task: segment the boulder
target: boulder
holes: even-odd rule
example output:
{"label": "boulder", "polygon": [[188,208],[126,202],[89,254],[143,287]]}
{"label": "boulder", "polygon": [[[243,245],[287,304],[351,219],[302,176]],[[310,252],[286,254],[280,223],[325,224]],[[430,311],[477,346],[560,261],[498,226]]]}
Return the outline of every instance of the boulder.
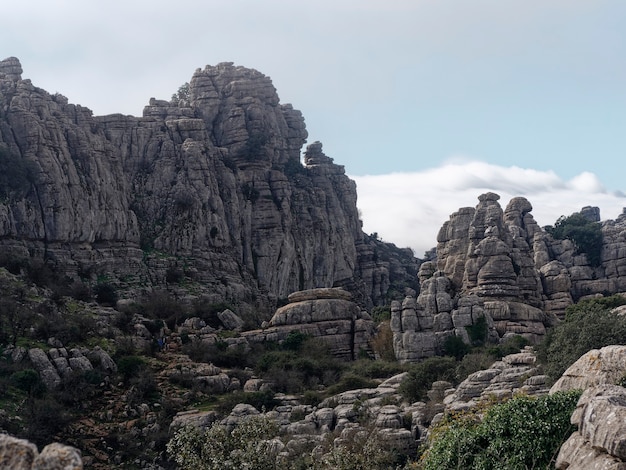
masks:
{"label": "boulder", "polygon": [[588,387],[582,395],[572,416],[571,420],[578,428],[561,447],[556,463],[556,469],[582,470],[595,469],[626,470],[626,391],[623,387],[609,384]]}
{"label": "boulder", "polygon": [[549,393],[554,393],[558,391],[577,389],[585,390],[590,387],[605,384],[614,384],[623,378],[626,367],[626,346],[616,345],[604,347],[598,350],[591,350],[585,354],[569,367],[551,388]]}
{"label": "boulder", "polygon": [[26,440],[16,438],[6,434],[0,434],[0,468],[15,470],[83,470],[83,464],[80,451],[78,449],[58,443],[53,443],[49,444],[39,453],[35,445]]}
{"label": "boulder", "polygon": [[241,331],[244,326],[244,321],[237,315],[229,309],[223,311],[218,313],[218,317],[224,328],[228,330]]}

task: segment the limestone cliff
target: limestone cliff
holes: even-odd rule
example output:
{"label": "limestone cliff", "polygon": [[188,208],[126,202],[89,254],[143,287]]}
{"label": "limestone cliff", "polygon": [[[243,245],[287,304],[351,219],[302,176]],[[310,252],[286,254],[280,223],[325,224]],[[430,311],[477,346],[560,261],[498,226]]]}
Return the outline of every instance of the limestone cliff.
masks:
{"label": "limestone cliff", "polygon": [[[600,262],[592,264],[585,253],[579,253],[573,241],[556,239],[547,231],[538,226],[531,213],[532,205],[523,197],[513,198],[503,210],[499,203],[499,194],[487,193],[479,196],[478,206],[458,209],[440,229],[437,240],[437,260],[422,263],[419,274],[421,286],[419,296],[406,298],[403,304],[393,302],[391,327],[394,334],[394,350],[399,361],[413,361],[444,352],[446,341],[452,336],[460,337],[467,343],[478,340],[498,341],[511,335],[521,335],[533,342],[539,342],[546,333],[546,329],[564,315],[566,307],[586,296],[612,294],[626,291],[625,251],[626,213],[614,220],[601,222],[598,208],[585,207],[581,212],[591,223],[599,224],[602,235]],[[480,338],[471,338],[469,333],[480,334]]]}
{"label": "limestone cliff", "polygon": [[274,304],[294,291],[311,288],[341,286],[351,290],[366,306],[382,302],[387,294],[391,269],[402,285],[414,283],[418,264],[410,253],[386,247],[405,260],[391,268],[385,260],[372,263],[370,244],[362,230],[356,205],[356,184],[345,175],[344,168],[325,155],[319,142],[308,145],[302,165],[299,156],[308,134],[301,113],[288,104],[281,104],[270,78],[257,71],[225,63],[196,70],[186,91],[170,101],[151,99],[141,117],[117,115],[95,116],[85,107],[72,104],[61,94],[52,95],[21,78],[21,65],[15,57],[0,62],[0,153],[6,167],[17,169],[17,176],[0,195],[0,244],[11,256],[42,259],[64,274],[94,279],[105,276],[122,288],[144,289],[167,282],[168,273],[177,272],[176,279],[192,282],[209,299],[251,306],[271,314]]}

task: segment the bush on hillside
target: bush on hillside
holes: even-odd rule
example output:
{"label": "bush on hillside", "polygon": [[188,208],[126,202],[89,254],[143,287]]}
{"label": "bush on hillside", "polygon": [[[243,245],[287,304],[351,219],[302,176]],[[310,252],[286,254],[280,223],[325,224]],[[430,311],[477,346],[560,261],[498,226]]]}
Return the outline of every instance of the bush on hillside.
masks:
{"label": "bush on hillside", "polygon": [[317,338],[301,337],[292,333],[290,340],[273,350],[267,350],[260,355],[255,367],[256,373],[266,380],[273,383],[276,391],[287,393],[299,393],[316,387],[320,385],[328,386],[337,382],[344,367],[342,363],[331,354],[327,344]]}
{"label": "bush on hillside", "polygon": [[278,426],[274,420],[261,416],[247,418],[230,432],[217,422],[204,431],[192,426],[183,427],[177,431],[173,437],[167,444],[167,452],[180,468],[185,469],[213,468],[228,469],[255,468],[260,470],[276,468],[276,447],[269,441],[278,434]]}
{"label": "bush on hillside", "polygon": [[562,216],[559,218],[553,227],[549,226],[545,230],[557,239],[568,239],[574,242],[578,253],[585,253],[591,266],[600,266],[601,262],[601,254],[603,237],[600,224],[589,220],[583,215],[579,213],[574,213],[568,217]]}
{"label": "bush on hillside", "polygon": [[570,423],[570,417],[582,392],[574,390],[536,398],[525,396],[520,396],[487,409],[482,420],[480,414],[485,410],[447,415],[429,434],[428,447],[422,457],[420,462],[422,470],[469,469],[487,469],[516,470],[553,468],[553,463],[561,445],[576,428]]}
{"label": "bush on hillside", "polygon": [[411,402],[419,401],[424,399],[433,382],[441,380],[445,380],[454,383],[456,382],[456,375],[457,361],[451,357],[431,357],[419,363],[412,365],[409,370],[407,376],[400,386],[399,391],[404,398]]}
{"label": "bush on hillside", "polygon": [[554,380],[558,379],[564,371],[584,354],[592,349],[596,349],[613,344],[626,344],[626,317],[610,313],[613,308],[626,304],[626,299],[618,295],[608,297],[585,300],[567,308],[565,320],[551,330],[544,341],[538,348],[538,358],[545,366],[545,372]]}

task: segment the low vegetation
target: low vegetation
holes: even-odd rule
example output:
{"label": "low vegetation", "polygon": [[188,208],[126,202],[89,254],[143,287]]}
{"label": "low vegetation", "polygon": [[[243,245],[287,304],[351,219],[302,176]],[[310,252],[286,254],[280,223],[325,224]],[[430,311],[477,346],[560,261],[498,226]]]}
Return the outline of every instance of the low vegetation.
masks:
{"label": "low vegetation", "polygon": [[569,421],[580,395],[581,391],[567,391],[537,398],[518,396],[506,402],[470,412],[453,414],[448,414],[429,434],[429,446],[422,456],[418,466],[421,470],[472,469],[516,470],[552,468],[559,449],[562,444],[576,428]]}
{"label": "low vegetation", "polygon": [[[46,263],[6,259],[2,262],[14,275],[5,270],[0,283],[0,343],[6,347],[17,346],[49,348],[48,338],[57,338],[67,347],[93,345],[95,340],[107,347],[119,370],[112,376],[96,368],[67,379],[58,390],[47,390],[28,361],[16,365],[5,355],[0,355],[0,403],[5,412],[0,414],[0,428],[41,445],[48,443],[51,436],[64,436],[86,409],[103,399],[104,390],[124,391],[124,405],[130,409],[146,403],[159,404],[158,421],[163,425],[152,449],[143,449],[128,432],[109,436],[106,441],[124,460],[165,451],[166,442],[171,459],[183,468],[230,468],[230,464],[243,468],[326,469],[437,468],[549,468],[556,450],[569,430],[569,414],[577,396],[575,392],[537,399],[521,397],[471,413],[447,416],[433,431],[420,461],[406,462],[389,450],[380,447],[373,428],[337,445],[322,444],[323,458],[312,459],[310,448],[296,460],[266,459],[275,455],[277,430],[260,418],[235,432],[216,427],[202,433],[184,428],[172,440],[166,430],[173,415],[182,405],[170,406],[156,373],[162,368],[156,346],[140,349],[134,339],[137,316],[151,335],[158,336],[165,325],[174,330],[190,317],[198,317],[214,328],[221,327],[217,314],[231,306],[201,301],[183,304],[168,290],[155,291],[133,304],[117,307],[117,285],[105,278],[77,285],[58,278]],[[406,402],[428,401],[427,394],[435,381],[444,380],[456,385],[473,372],[489,367],[496,360],[529,344],[521,337],[513,337],[498,345],[486,343],[486,326],[480,322],[468,330],[471,346],[454,337],[445,343],[446,356],[431,358],[415,364],[400,364],[394,360],[388,308],[378,308],[373,312],[379,331],[372,343],[377,359],[363,355],[356,361],[346,363],[333,357],[323,342],[295,330],[281,343],[266,342],[248,349],[234,345],[240,333],[221,330],[213,344],[196,339],[193,333],[180,330],[181,350],[194,361],[213,363],[244,384],[251,377],[260,377],[269,386],[261,391],[216,393],[198,388],[191,378],[182,376],[167,383],[185,397],[184,403],[226,415],[237,403],[247,403],[259,410],[271,411],[279,404],[274,393],[299,394],[302,404],[318,405],[324,400],[346,390],[374,387],[391,376],[407,372],[399,391]],[[588,299],[568,308],[565,319],[552,329],[538,349],[543,370],[554,378],[589,349],[617,343],[626,344],[626,319],[610,312],[626,302],[622,296]],[[80,297],[104,306],[116,306],[107,330]]]}
{"label": "low vegetation", "polygon": [[549,226],[545,227],[546,231],[552,235],[555,239],[568,239],[574,242],[578,253],[584,253],[591,266],[600,266],[601,262],[601,255],[603,238],[600,224],[589,220],[585,216],[580,213],[575,213],[569,216],[561,216],[556,222],[554,226]]}
{"label": "low vegetation", "polygon": [[626,298],[619,295],[615,295],[607,297],[584,300],[567,308],[564,321],[552,329],[538,349],[538,355],[540,360],[544,365],[546,373],[555,380],[572,364],[581,356],[590,350],[613,344],[626,344],[626,316],[610,313],[613,308],[626,304]]}

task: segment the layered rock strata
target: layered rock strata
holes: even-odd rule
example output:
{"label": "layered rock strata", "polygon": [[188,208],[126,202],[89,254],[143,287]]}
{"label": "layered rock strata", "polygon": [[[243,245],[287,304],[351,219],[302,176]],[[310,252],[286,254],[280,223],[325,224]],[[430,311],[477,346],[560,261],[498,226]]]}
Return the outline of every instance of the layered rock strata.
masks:
{"label": "layered rock strata", "polygon": [[556,468],[573,470],[594,469],[603,469],[620,470],[626,468],[626,388],[615,384],[623,380],[626,361],[626,345],[612,345],[588,352],[568,368],[562,376],[551,388],[550,393],[566,390],[579,389],[584,391],[571,418],[571,422],[578,428],[561,447],[556,463]]}
{"label": "layered rock strata", "polygon": [[[401,263],[393,275],[384,259],[373,262],[370,255],[380,245],[365,239],[356,205],[356,184],[345,175],[344,168],[325,155],[319,142],[308,145],[301,162],[299,157],[308,135],[302,115],[289,104],[281,104],[270,78],[255,70],[224,63],[196,70],[190,82],[188,94],[171,101],[151,99],[141,117],[119,115],[94,116],[88,108],[72,104],[61,94],[51,95],[23,78],[19,60],[12,58],[0,62],[0,151],[24,177],[12,183],[10,190],[0,201],[0,246],[15,257],[42,259],[69,276],[111,276],[120,288],[167,284],[169,272],[178,271],[184,280],[196,282],[210,300],[248,305],[269,314],[274,304],[296,290],[341,285],[354,291],[365,306],[383,302],[391,277],[400,275],[404,284],[414,282],[406,268],[413,262]],[[396,248],[387,248],[402,258],[413,256]]]}
{"label": "layered rock strata", "polygon": [[290,333],[297,332],[323,340],[329,347],[331,353],[336,357],[347,360],[354,360],[361,354],[370,352],[371,348],[369,343],[374,334],[374,324],[370,316],[353,301],[350,293],[342,289],[336,288],[322,288],[292,293],[288,298],[289,303],[277,310],[264,329],[245,332],[241,335],[250,342],[282,341],[288,337]]}
{"label": "layered rock strata", "polygon": [[394,335],[394,351],[399,361],[410,362],[444,352],[446,340],[451,336],[459,337],[468,344],[475,341],[471,334],[483,329],[479,340],[497,342],[513,335],[520,335],[535,343],[542,339],[548,327],[556,323],[568,306],[586,296],[623,292],[626,288],[624,264],[626,224],[626,215],[622,214],[618,219],[600,222],[598,208],[585,207],[581,212],[589,221],[600,225],[603,238],[600,266],[592,266],[584,253],[578,253],[574,241],[554,239],[547,231],[539,227],[531,214],[532,205],[523,197],[512,198],[503,211],[496,193],[486,193],[479,196],[476,208],[467,207],[455,212],[439,231],[436,261],[423,262],[419,270],[420,292],[416,298],[408,296],[402,304],[393,302],[391,328]]}

